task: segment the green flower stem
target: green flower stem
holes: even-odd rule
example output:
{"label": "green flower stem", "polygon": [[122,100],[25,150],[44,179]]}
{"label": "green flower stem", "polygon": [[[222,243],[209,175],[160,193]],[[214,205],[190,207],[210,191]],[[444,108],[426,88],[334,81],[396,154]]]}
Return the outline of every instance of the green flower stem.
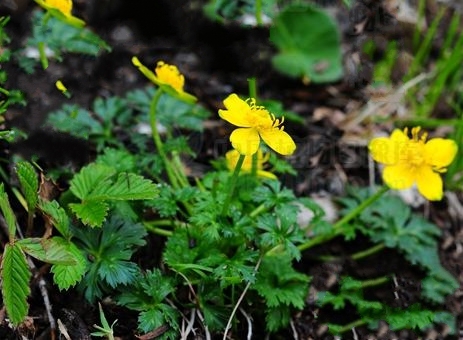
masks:
{"label": "green flower stem", "polygon": [[157,126],[156,114],[157,112],[157,105],[163,93],[162,89],[159,88],[155,93],[152,99],[150,106],[150,110],[149,114],[150,118],[150,125],[151,127],[153,140],[159,154],[164,164],[167,175],[171,183],[174,188],[179,188],[178,180],[172,168],[172,164],[167,157],[164,148]]}
{"label": "green flower stem", "polygon": [[[249,97],[257,100],[257,85],[256,78],[253,77],[248,79],[248,81]],[[257,176],[258,153],[256,153],[252,155],[252,160],[251,173],[253,177]]]}
{"label": "green flower stem", "polygon": [[222,215],[226,215],[227,212],[232,198],[233,197],[236,184],[239,174],[240,171],[244,161],[245,155],[240,155],[231,178],[230,177],[228,188],[229,188],[229,192],[224,203],[222,210]]}
{"label": "green flower stem", "polygon": [[410,126],[420,126],[424,128],[434,128],[442,126],[456,126],[457,124],[461,124],[461,119],[448,119],[428,118],[414,118],[416,119],[412,119],[398,120],[395,122],[397,126],[401,126],[405,127]]}
{"label": "green flower stem", "polygon": [[147,223],[145,222],[143,223],[146,229],[147,230],[152,233],[155,234],[168,237],[172,236],[173,232],[169,230],[167,230],[153,226],[151,223]]}
{"label": "green flower stem", "polygon": [[362,326],[366,324],[366,323],[367,322],[362,319],[358,319],[358,320],[352,322],[342,327],[337,331],[340,333],[344,333],[353,329],[353,328]]}
{"label": "green flower stem", "polygon": [[358,206],[347,214],[343,218],[333,225],[332,233],[327,235],[326,234],[315,236],[314,238],[310,239],[304,243],[299,245],[298,248],[301,251],[308,249],[318,244],[323,243],[332,239],[341,234],[342,234],[342,227],[347,223],[356,217],[365,209],[381,197],[386,192],[390,189],[386,186],[382,186],[376,193],[369,197]]}
{"label": "green flower stem", "polygon": [[253,218],[257,216],[263,212],[264,212],[269,209],[268,208],[265,203],[262,203],[252,211],[249,215],[249,216]]}
{"label": "green flower stem", "polygon": [[256,0],[255,7],[255,13],[256,21],[258,26],[262,26],[263,22],[262,17],[262,0]]}
{"label": "green flower stem", "polygon": [[39,42],[38,45],[39,56],[41,63],[43,69],[47,69],[49,65],[48,60],[46,54],[45,47],[45,43],[43,42]]}
{"label": "green flower stem", "polygon": [[[41,63],[43,69],[47,69],[49,65],[49,63],[46,55],[45,46],[46,46],[44,42],[39,42],[38,45],[39,56]],[[42,19],[42,30],[46,31],[47,24],[49,20],[51,17],[50,13],[47,11]]]}
{"label": "green flower stem", "polygon": [[351,255],[350,258],[353,260],[359,260],[372,255],[384,249],[385,247],[386,246],[382,243],[381,243],[374,246],[363,251],[361,251]]}
{"label": "green flower stem", "polygon": [[[364,258],[372,255],[380,251],[385,248],[385,244],[381,243],[362,251],[352,254],[346,257],[352,260],[360,260]],[[325,262],[331,262],[340,261],[344,258],[346,258],[344,256],[340,256],[322,255],[323,256],[319,256],[315,259]]]}
{"label": "green flower stem", "polygon": [[9,96],[10,92],[7,90],[1,87],[0,88],[0,93],[5,94],[3,95]]}
{"label": "green flower stem", "polygon": [[381,277],[373,279],[362,281],[362,289],[379,286],[390,281],[390,277],[384,276],[385,277]]}

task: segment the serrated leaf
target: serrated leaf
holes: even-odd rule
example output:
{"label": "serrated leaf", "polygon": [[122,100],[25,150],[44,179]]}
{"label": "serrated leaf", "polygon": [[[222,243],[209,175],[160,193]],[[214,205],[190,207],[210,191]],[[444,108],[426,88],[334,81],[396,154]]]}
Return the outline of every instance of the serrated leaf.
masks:
{"label": "serrated leaf", "polygon": [[29,281],[31,277],[31,273],[26,260],[26,257],[18,244],[6,244],[3,256],[1,268],[2,278],[2,289],[3,301],[6,308],[6,311],[11,321],[15,325],[17,325],[23,321],[27,315],[28,311],[28,306],[27,299],[30,293]]}
{"label": "serrated leaf", "polygon": [[52,112],[48,115],[46,125],[52,127],[58,131],[68,133],[78,138],[87,139],[92,135],[101,135],[104,133],[104,129],[100,122],[94,119],[88,111],[75,105],[64,104],[60,110]]}
{"label": "serrated leaf", "polygon": [[152,199],[157,195],[158,191],[157,187],[152,181],[133,173],[120,173],[114,183],[110,183],[109,181],[101,182],[97,186],[87,197],[88,199],[95,200],[135,200]]}
{"label": "serrated leaf", "polygon": [[51,222],[60,233],[63,237],[69,240],[72,236],[69,226],[70,226],[70,221],[68,216],[65,210],[61,207],[57,201],[42,201],[38,204],[40,204],[40,208],[44,213],[48,215],[51,220]]}
{"label": "serrated leaf", "polygon": [[397,310],[392,313],[387,313],[385,319],[390,326],[392,330],[407,329],[412,329],[417,328],[422,330],[428,327],[433,323],[434,317],[434,312],[424,309],[424,310],[418,305],[414,305],[405,310]]}
{"label": "serrated leaf", "polygon": [[83,223],[89,225],[93,227],[97,227],[101,226],[105,219],[109,206],[106,202],[97,200],[90,200],[80,203],[72,203],[68,205],[74,213],[80,218]]}
{"label": "serrated leaf", "polygon": [[16,164],[16,171],[20,184],[23,193],[26,200],[29,212],[33,212],[37,204],[38,200],[38,179],[37,174],[33,166],[29,162],[23,161]]}
{"label": "serrated leaf", "polygon": [[132,154],[125,150],[119,149],[106,148],[102,155],[98,156],[95,162],[109,167],[113,167],[118,173],[123,172],[128,172],[133,170],[135,166],[135,158]]}
{"label": "serrated leaf", "polygon": [[14,213],[9,202],[8,196],[7,195],[4,189],[4,184],[0,182],[0,209],[5,219],[5,221],[8,227],[9,237],[10,241],[14,240],[16,231],[16,218]]}
{"label": "serrated leaf", "polygon": [[77,197],[83,200],[98,186],[101,186],[103,182],[113,175],[116,169],[100,164],[93,163],[82,168],[79,173],[74,176],[70,183],[70,189],[73,194]]}
{"label": "serrated leaf", "polygon": [[86,269],[87,260],[83,254],[76,245],[70,242],[64,243],[63,244],[67,249],[68,253],[72,254],[75,264],[71,265],[60,264],[56,264],[52,265],[51,270],[55,284],[57,284],[60,290],[66,290],[74,285],[80,281],[85,273]]}
{"label": "serrated leaf", "polygon": [[[100,278],[106,282],[113,288],[121,284],[125,285],[131,283],[135,278],[138,271],[138,268],[136,264],[132,262],[109,257],[100,262],[99,273]],[[124,251],[130,256],[131,252],[128,250]]]}
{"label": "serrated leaf", "polygon": [[334,20],[323,10],[311,5],[292,5],[285,8],[275,19],[270,31],[270,40],[278,47],[279,52],[272,60],[274,66],[281,72],[290,76],[303,78],[317,83],[337,81],[341,78],[343,74],[340,38],[339,30]]}
{"label": "serrated leaf", "polygon": [[76,261],[73,254],[69,252],[66,246],[67,242],[66,240],[60,237],[56,236],[48,239],[38,238],[27,238],[19,240],[16,242],[21,248],[24,252],[37,259],[44,262],[49,263],[56,264],[75,265]]}

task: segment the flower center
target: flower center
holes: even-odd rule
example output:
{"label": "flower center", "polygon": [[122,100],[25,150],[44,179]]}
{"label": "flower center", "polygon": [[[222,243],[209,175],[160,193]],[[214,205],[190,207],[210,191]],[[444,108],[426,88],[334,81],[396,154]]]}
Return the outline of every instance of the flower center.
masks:
{"label": "flower center", "polygon": [[[426,132],[420,135],[420,127],[416,127],[411,130],[412,137],[409,141],[404,149],[404,156],[403,161],[415,168],[419,167],[425,163],[425,152],[424,147],[427,136]],[[405,129],[404,132],[408,136],[408,129]]]}
{"label": "flower center", "polygon": [[181,92],[183,91],[184,83],[184,76],[181,74],[176,66],[166,64],[162,61],[158,61],[155,71],[158,78],[160,82],[164,83],[173,87],[176,91]]}
{"label": "flower center", "polygon": [[257,130],[266,130],[274,128],[278,128],[284,122],[279,120],[275,118],[273,114],[272,114],[266,109],[262,106],[257,106],[254,98],[249,98],[247,102],[250,108],[249,116],[247,117],[249,124]]}

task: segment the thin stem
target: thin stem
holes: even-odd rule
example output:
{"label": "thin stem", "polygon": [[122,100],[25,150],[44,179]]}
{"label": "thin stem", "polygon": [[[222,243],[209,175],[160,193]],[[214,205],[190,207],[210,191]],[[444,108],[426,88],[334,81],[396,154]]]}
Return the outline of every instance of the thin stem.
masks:
{"label": "thin stem", "polygon": [[259,215],[261,213],[267,210],[268,208],[265,203],[262,203],[252,211],[249,215],[251,217],[255,217]]}
{"label": "thin stem", "polygon": [[343,218],[333,225],[332,234],[324,234],[316,236],[313,238],[298,246],[298,250],[302,251],[310,248],[321,243],[328,241],[341,234],[342,234],[342,229],[341,227],[356,217],[365,209],[373,203],[390,189],[386,186],[382,186],[376,193],[369,197],[346,215]]}
{"label": "thin stem", "polygon": [[372,255],[380,251],[385,248],[385,245],[381,243],[362,251],[346,256],[338,256],[324,255],[316,257],[317,260],[324,262],[330,262],[341,261],[345,258],[347,258],[353,260],[360,260],[364,258]]}
{"label": "thin stem", "polygon": [[228,188],[229,186],[229,192],[222,209],[222,215],[226,215],[227,212],[232,198],[233,197],[236,184],[239,174],[240,171],[244,161],[245,155],[240,154],[239,158],[237,162],[233,173],[231,179],[230,177]]}
{"label": "thin stem", "polygon": [[[248,82],[249,96],[250,98],[254,98],[257,102],[257,85],[256,78],[252,77],[253,78],[248,78]],[[252,155],[252,160],[251,173],[253,177],[257,177],[258,153],[256,153]]]}
{"label": "thin stem", "polygon": [[[245,295],[247,291],[251,285],[251,281],[249,281],[243,291],[233,309],[226,326],[225,329],[224,333],[223,340],[226,340],[228,332],[231,326],[232,321],[236,312],[238,309],[240,304],[244,298]],[[260,266],[261,262],[263,258],[263,254],[258,260],[258,261],[254,269],[254,275],[256,274]]]}
{"label": "thin stem", "polygon": [[353,260],[359,260],[372,255],[384,249],[385,247],[386,246],[382,243],[381,243],[362,251],[356,253],[351,255],[350,258]]}
{"label": "thin stem", "polygon": [[49,65],[48,60],[46,54],[45,47],[45,43],[43,42],[39,42],[38,45],[39,56],[41,63],[42,67],[44,70],[48,68]]}
{"label": "thin stem", "polygon": [[363,289],[371,287],[375,287],[383,284],[391,280],[390,279],[390,278],[386,276],[382,277],[381,277],[373,279],[362,281],[362,285],[361,283],[362,289]]}
{"label": "thin stem", "polygon": [[339,333],[343,333],[352,329],[356,327],[359,327],[365,325],[366,323],[367,322],[362,319],[358,319],[358,320],[352,322],[342,327],[338,330]]}
{"label": "thin stem", "polygon": [[369,197],[358,206],[336,223],[334,224],[334,228],[337,229],[350,221],[354,218],[356,217],[364,210],[378,199],[386,192],[390,189],[386,186],[382,186],[376,193]]}
{"label": "thin stem", "polygon": [[149,114],[150,118],[150,125],[151,127],[153,140],[159,154],[164,164],[167,175],[173,187],[178,188],[179,186],[177,178],[172,170],[172,166],[164,150],[164,146],[161,139],[157,126],[157,120],[156,116],[157,112],[157,105],[163,93],[163,91],[159,88],[155,93],[151,101]]}
{"label": "thin stem", "polygon": [[263,25],[262,14],[262,0],[256,0],[255,7],[255,12],[256,22],[258,26],[262,26]]}
{"label": "thin stem", "polygon": [[9,96],[10,94],[11,93],[7,90],[1,87],[0,88],[0,93],[5,94],[3,95]]}

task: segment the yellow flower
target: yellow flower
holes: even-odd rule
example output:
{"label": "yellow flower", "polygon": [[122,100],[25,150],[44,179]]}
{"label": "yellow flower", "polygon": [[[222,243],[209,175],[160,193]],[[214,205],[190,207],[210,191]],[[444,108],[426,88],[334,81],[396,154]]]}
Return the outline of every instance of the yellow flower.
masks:
{"label": "yellow flower", "polygon": [[385,137],[374,138],[369,144],[369,150],[374,160],[385,165],[383,172],[383,180],[390,188],[399,190],[409,188],[415,184],[422,195],[429,200],[440,200],[443,196],[443,183],[440,174],[446,171],[446,167],[452,162],[458,150],[458,146],[453,140],[440,138],[433,138],[426,142],[427,133],[420,134],[421,127],[416,127],[411,130],[412,139],[408,138],[408,129],[401,130],[395,129],[389,138]]}
{"label": "yellow flower", "polygon": [[59,80],[55,82],[55,84],[56,88],[60,91],[68,98],[72,97],[71,96],[70,92],[68,90],[62,82],[63,81]]}
{"label": "yellow flower", "polygon": [[246,101],[242,100],[235,94],[231,94],[224,100],[225,110],[219,109],[219,114],[221,118],[238,127],[229,137],[233,147],[241,154],[246,155],[252,155],[258,151],[261,138],[272,150],[283,155],[290,155],[295,151],[296,146],[292,138],[283,129],[283,118],[281,121],[275,118],[268,110],[261,106],[256,106],[255,99],[251,98]]}
{"label": "yellow flower", "polygon": [[[257,152],[257,176],[264,177],[274,179],[278,178],[274,174],[268,171],[263,170],[265,164],[269,158],[269,154],[265,154],[259,149]],[[238,161],[240,154],[237,150],[233,149],[225,154],[226,161],[227,167],[230,171],[234,170]],[[241,169],[241,172],[250,173],[252,170],[253,155],[249,156],[245,156]]]}
{"label": "yellow flower", "polygon": [[46,10],[51,14],[57,18],[66,22],[74,26],[81,27],[85,25],[84,21],[72,15],[72,11],[73,5],[72,0],[35,0],[40,6]]}
{"label": "yellow flower", "polygon": [[197,98],[183,90],[184,84],[184,76],[181,74],[176,66],[167,64],[162,61],[158,61],[155,69],[155,73],[142,64],[138,58],[134,56],[132,60],[133,65],[137,67],[140,71],[146,77],[155,84],[159,86],[163,90],[167,93],[179,99],[189,103],[194,103]]}

